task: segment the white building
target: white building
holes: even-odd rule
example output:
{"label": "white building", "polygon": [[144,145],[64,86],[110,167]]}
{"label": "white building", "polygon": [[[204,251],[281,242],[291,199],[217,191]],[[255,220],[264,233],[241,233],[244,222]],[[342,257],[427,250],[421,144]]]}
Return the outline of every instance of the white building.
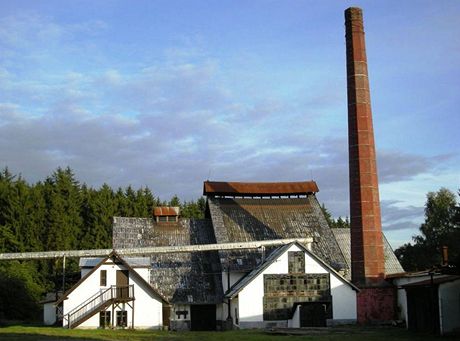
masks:
{"label": "white building", "polygon": [[460,331],[460,276],[456,275],[443,274],[442,272],[430,271],[408,273],[400,275],[390,276],[394,283],[398,288],[398,293],[397,297],[400,314],[399,318],[407,323],[406,325],[409,330],[426,332],[434,332],[443,335],[453,333]]}
{"label": "white building", "polygon": [[57,301],[56,305],[62,305],[63,326],[69,328],[102,328],[106,327],[123,328],[161,328],[163,324],[163,307],[168,302],[149,284],[150,266],[149,259],[129,259],[130,264],[113,251],[107,258],[82,258],[80,262],[82,278]]}
{"label": "white building", "polygon": [[[258,267],[242,278],[227,292],[226,296],[231,302],[230,314],[234,324],[241,328],[260,328],[272,326],[287,327],[306,327],[323,326],[341,323],[355,323],[357,318],[356,303],[356,293],[360,290],[323,261],[302,245],[298,243],[293,243],[280,248],[274,252]],[[229,315],[224,311],[225,318]]]}

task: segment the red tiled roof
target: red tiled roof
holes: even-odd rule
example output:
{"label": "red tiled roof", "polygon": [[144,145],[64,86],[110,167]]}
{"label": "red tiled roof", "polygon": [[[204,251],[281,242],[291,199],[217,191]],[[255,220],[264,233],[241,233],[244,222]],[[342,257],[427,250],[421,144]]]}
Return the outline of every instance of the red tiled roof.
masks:
{"label": "red tiled roof", "polygon": [[204,181],[204,187],[203,194],[212,196],[216,195],[225,196],[276,196],[299,195],[304,195],[310,193],[315,193],[319,191],[317,184],[313,181],[295,182],[271,182],[273,183],[265,182],[250,183],[238,182],[226,182]]}
{"label": "red tiled roof", "polygon": [[154,216],[175,216],[179,215],[179,207],[155,207],[153,212]]}

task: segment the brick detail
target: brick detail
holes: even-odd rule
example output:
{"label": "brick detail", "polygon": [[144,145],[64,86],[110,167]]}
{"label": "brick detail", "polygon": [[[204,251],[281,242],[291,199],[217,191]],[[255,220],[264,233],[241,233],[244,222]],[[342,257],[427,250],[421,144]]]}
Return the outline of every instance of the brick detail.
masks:
{"label": "brick detail", "polygon": [[381,228],[381,218],[378,181],[370,95],[363,23],[362,10],[358,8],[350,8],[345,11],[346,41],[348,109],[349,151],[350,218],[351,230],[351,243],[352,277],[353,282],[361,286],[377,284],[383,280],[384,274],[384,252]]}
{"label": "brick detail", "polygon": [[372,288],[361,288],[360,292],[357,295],[357,319],[359,324],[365,324],[375,322],[390,321],[395,319],[396,293],[394,287],[376,287]]}

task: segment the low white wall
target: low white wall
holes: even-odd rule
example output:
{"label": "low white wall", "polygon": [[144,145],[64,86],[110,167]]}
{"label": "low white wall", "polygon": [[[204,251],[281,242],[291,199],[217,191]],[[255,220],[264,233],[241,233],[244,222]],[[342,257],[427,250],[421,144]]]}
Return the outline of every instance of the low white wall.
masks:
{"label": "low white wall", "polygon": [[440,330],[442,335],[447,334],[460,329],[460,280],[455,281],[446,283],[439,286],[439,306],[440,326]]}
{"label": "low white wall", "polygon": [[300,310],[301,306],[299,305],[297,305],[294,313],[292,319],[288,320],[288,327],[291,328],[300,328]]}
{"label": "low white wall", "polygon": [[45,303],[43,309],[43,320],[45,325],[53,325],[55,322],[56,324],[56,308],[54,304],[56,302],[51,302],[49,303]]}

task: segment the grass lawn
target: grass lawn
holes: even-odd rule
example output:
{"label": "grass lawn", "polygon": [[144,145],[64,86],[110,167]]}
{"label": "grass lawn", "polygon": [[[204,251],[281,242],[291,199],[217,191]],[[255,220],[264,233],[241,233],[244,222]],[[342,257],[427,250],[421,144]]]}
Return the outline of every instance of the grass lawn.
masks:
{"label": "grass lawn", "polygon": [[299,340],[358,341],[364,340],[377,341],[420,340],[458,340],[458,337],[442,337],[430,335],[411,333],[401,328],[386,327],[364,328],[359,327],[337,328],[322,330],[310,330],[307,335],[273,335],[261,330],[227,331],[229,332],[174,332],[143,330],[70,330],[61,328],[22,326],[17,325],[0,328],[0,340],[14,340],[23,341],[36,340],[40,341],[57,340],[130,340],[135,341],[158,340],[197,340],[201,341],[214,340],[250,340],[254,341],[271,340]]}

